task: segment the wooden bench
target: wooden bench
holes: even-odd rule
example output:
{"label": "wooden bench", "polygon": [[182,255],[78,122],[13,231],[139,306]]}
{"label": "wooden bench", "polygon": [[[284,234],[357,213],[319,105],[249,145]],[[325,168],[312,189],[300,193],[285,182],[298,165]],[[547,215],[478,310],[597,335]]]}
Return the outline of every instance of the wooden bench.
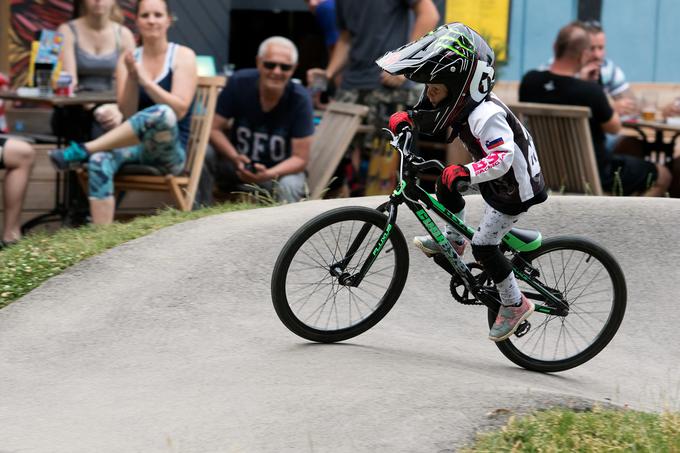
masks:
{"label": "wooden bench", "polygon": [[539,159],[546,186],[553,190],[584,194],[603,195],[589,125],[590,109],[587,107],[558,105],[535,103],[512,103],[507,106],[518,116],[532,135]]}
{"label": "wooden bench", "polygon": [[332,102],[327,107],[315,132],[309,160],[307,167],[309,194],[310,199],[317,199],[322,198],[338,165],[359,128],[361,120],[368,112],[368,107],[359,104]]}
{"label": "wooden bench", "polygon": [[[220,88],[225,85],[225,77],[200,77],[193,106],[190,133],[187,145],[187,157],[185,171],[179,175],[167,175],[159,174],[154,168],[135,165],[123,166],[114,180],[114,187],[117,192],[124,191],[150,191],[170,193],[178,208],[184,211],[190,211],[193,206],[204,162],[205,154],[213,119],[217,97]],[[80,167],[77,171],[82,186],[87,193],[87,170]]]}

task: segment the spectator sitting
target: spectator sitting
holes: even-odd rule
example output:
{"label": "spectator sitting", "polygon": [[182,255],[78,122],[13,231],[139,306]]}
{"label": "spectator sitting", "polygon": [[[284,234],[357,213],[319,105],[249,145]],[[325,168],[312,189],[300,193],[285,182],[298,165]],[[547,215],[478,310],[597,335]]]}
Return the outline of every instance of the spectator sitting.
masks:
{"label": "spectator sitting", "polygon": [[107,224],[113,221],[115,205],[113,194],[113,178],[123,164],[142,164],[156,167],[163,172],[176,175],[183,171],[186,158],[186,147],[190,129],[192,104],[197,84],[197,69],[195,53],[189,48],[168,42],[167,33],[172,21],[167,0],[140,0],[137,5],[136,18],[143,45],[121,56],[117,68],[117,95],[119,108],[128,120],[100,137],[85,143],[72,143],[68,148],[49,152],[53,163],[60,170],[68,169],[72,163],[89,162],[89,192],[92,221],[96,224]]}
{"label": "spectator sitting", "polygon": [[275,195],[279,201],[295,202],[300,200],[305,192],[305,173],[314,131],[312,104],[307,90],[299,84],[290,81],[298,60],[297,47],[287,38],[275,36],[265,40],[260,44],[256,61],[256,69],[245,69],[236,71],[218,97],[211,133],[211,143],[214,150],[209,150],[206,163],[209,175],[223,192],[231,192],[238,189],[241,184],[255,184]]}
{"label": "spectator sitting", "polygon": [[569,105],[581,105],[591,108],[590,128],[601,182],[604,190],[611,191],[618,175],[624,196],[639,192],[649,196],[661,196],[665,194],[670,184],[671,179],[670,172],[664,167],[627,155],[608,154],[605,150],[605,133],[618,133],[621,127],[619,116],[613,108],[601,86],[588,81],[580,80],[574,77],[590,59],[590,42],[588,33],[582,24],[576,22],[563,27],[559,32],[553,47],[554,53],[554,60],[547,71],[529,71],[523,78],[520,85],[519,101]]}
{"label": "spectator sitting", "polygon": [[21,239],[20,216],[35,155],[33,148],[27,143],[17,139],[0,137],[0,169],[6,169],[3,191],[4,221],[2,240],[0,240],[0,249]]}
{"label": "spectator sitting", "polygon": [[[63,70],[72,76],[72,89],[80,91],[113,91],[113,77],[120,55],[126,51],[134,49],[135,45],[134,36],[128,28],[122,25],[122,14],[115,0],[77,0],[74,5],[74,19],[59,26],[58,31],[64,35],[63,58]],[[69,140],[86,141],[121,123],[122,114],[114,103],[97,106],[93,105],[57,107],[52,119],[52,126],[55,133]]]}

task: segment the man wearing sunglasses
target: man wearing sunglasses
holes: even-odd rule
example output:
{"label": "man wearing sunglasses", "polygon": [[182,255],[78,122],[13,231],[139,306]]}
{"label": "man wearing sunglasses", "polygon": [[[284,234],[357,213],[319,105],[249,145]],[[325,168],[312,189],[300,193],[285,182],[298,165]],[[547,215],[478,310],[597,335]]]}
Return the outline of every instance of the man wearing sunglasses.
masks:
{"label": "man wearing sunglasses", "polygon": [[304,194],[305,172],[313,135],[313,113],[310,95],[300,84],[290,81],[297,64],[298,54],[296,46],[287,38],[276,36],[261,42],[256,59],[256,68],[236,71],[218,97],[210,139],[214,151],[206,155],[206,166],[221,192],[244,191],[243,185],[256,185],[266,190],[280,201],[294,202],[300,200]]}

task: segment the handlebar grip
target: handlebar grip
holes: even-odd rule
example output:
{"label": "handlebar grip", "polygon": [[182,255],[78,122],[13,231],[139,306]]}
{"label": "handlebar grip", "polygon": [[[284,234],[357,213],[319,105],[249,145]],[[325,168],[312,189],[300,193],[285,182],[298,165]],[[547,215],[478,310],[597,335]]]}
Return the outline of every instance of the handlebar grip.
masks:
{"label": "handlebar grip", "polygon": [[468,181],[462,180],[460,180],[455,183],[455,190],[460,193],[468,191],[472,184]]}

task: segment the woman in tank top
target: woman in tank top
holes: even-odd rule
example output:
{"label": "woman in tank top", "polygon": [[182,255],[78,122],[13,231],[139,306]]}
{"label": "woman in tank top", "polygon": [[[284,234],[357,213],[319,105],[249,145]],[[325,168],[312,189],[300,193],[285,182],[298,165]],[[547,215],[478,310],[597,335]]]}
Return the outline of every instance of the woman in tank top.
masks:
{"label": "woman in tank top", "polygon": [[[72,76],[72,86],[73,90],[92,91],[113,91],[113,79],[118,60],[123,52],[134,49],[135,45],[134,36],[128,28],[122,25],[122,14],[115,0],[76,0],[74,4],[74,19],[61,25],[57,30],[64,35],[63,70]],[[69,107],[55,112],[53,127],[59,135],[79,140],[86,140],[98,135],[120,123],[121,114],[115,104],[107,104],[99,106],[91,105]],[[74,130],[74,125],[80,125],[79,130]]]}
{"label": "woman in tank top", "polygon": [[126,51],[120,57],[116,71],[118,107],[127,120],[96,139],[83,143],[72,142],[70,146],[64,149],[50,151],[50,158],[57,169],[66,170],[74,163],[88,162],[90,208],[93,224],[112,223],[115,208],[113,182],[114,176],[124,164],[140,164],[154,167],[163,174],[180,174],[184,168],[192,105],[197,83],[197,70],[195,53],[187,47],[168,42],[167,32],[172,22],[167,0],[140,0],[137,5],[136,20],[143,45],[134,51]]}

